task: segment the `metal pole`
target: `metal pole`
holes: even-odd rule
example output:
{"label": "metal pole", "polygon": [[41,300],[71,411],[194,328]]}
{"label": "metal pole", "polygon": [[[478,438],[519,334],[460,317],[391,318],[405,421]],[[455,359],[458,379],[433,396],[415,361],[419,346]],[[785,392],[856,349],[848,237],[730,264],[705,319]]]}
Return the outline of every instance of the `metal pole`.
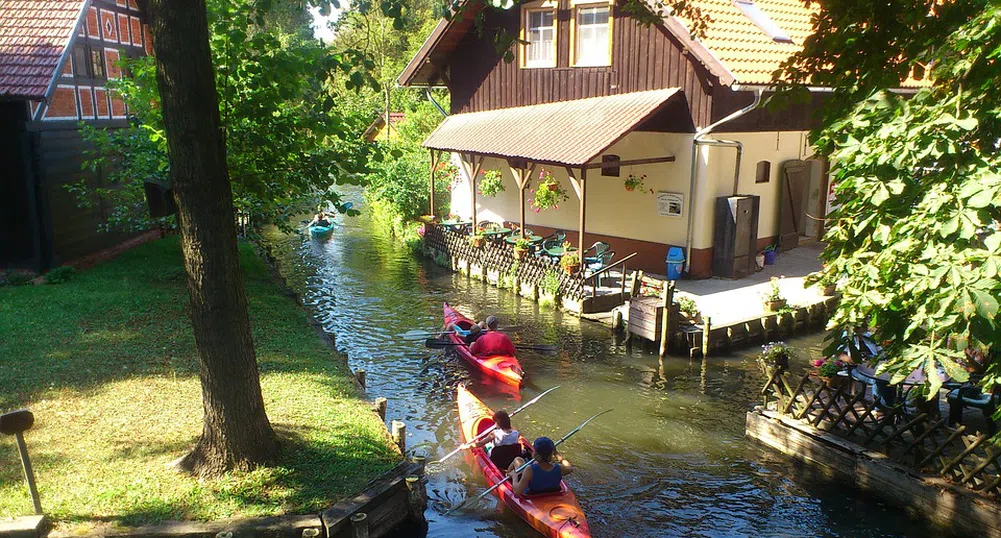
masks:
{"label": "metal pole", "polygon": [[23,436],[23,432],[16,432],[15,436],[21,460],[26,481],[28,485],[34,506],[35,512],[38,516],[43,514],[39,494],[35,482],[32,468]]}

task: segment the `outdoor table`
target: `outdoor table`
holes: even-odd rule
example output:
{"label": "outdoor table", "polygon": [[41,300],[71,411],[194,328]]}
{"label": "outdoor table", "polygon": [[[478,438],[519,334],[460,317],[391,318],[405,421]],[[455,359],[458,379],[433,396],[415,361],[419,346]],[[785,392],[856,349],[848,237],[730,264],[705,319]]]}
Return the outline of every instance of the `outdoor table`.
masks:
{"label": "outdoor table", "polygon": [[507,235],[511,233],[511,230],[504,228],[489,230],[482,230],[480,233],[488,239],[491,240],[496,240]]}
{"label": "outdoor table", "polygon": [[[866,364],[861,364],[853,367],[856,376],[849,371],[838,372],[838,376],[849,376],[871,385],[873,389],[873,396],[881,407],[887,408],[894,407],[900,399],[906,400],[906,395],[910,390],[927,382],[927,377],[922,368],[917,368],[895,386],[891,388],[890,383],[892,376],[888,373],[876,374],[875,368]],[[943,381],[942,388],[951,390],[961,385],[950,378],[941,368],[938,373]],[[916,406],[923,408],[923,404],[919,402]],[[937,404],[934,410],[937,411]]]}
{"label": "outdoor table", "polygon": [[[512,245],[516,243],[517,240],[521,238],[519,231],[515,230],[513,233],[504,239],[505,242]],[[535,245],[543,241],[543,237],[538,235],[530,235],[526,237],[530,245]]]}
{"label": "outdoor table", "polygon": [[562,257],[565,254],[571,252],[576,252],[578,248],[574,247],[565,248],[561,246],[551,247],[552,248],[545,249],[545,252],[550,256],[556,258]]}
{"label": "outdoor table", "polygon": [[458,219],[456,220],[445,220],[441,222],[441,225],[446,227],[454,231],[459,229],[465,226],[472,224],[472,220],[466,220]]}

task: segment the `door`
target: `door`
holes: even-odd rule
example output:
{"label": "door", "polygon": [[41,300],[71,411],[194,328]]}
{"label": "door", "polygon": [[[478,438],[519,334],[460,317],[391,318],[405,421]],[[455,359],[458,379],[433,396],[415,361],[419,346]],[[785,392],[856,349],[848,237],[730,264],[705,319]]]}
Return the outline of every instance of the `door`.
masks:
{"label": "door", "polygon": [[779,249],[783,251],[797,247],[799,243],[799,236],[805,233],[804,195],[806,194],[809,180],[808,168],[805,162],[800,160],[792,160],[782,163],[779,222],[780,226]]}

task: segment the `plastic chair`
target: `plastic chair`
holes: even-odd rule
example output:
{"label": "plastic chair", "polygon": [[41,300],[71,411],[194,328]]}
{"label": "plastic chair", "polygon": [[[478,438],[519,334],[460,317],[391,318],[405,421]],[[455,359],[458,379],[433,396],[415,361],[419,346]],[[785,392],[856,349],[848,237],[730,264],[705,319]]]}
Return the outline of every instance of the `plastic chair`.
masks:
{"label": "plastic chair", "polygon": [[[586,266],[592,273],[592,274],[601,270],[608,266],[611,260],[614,256],[616,252],[606,249],[601,251],[601,253],[596,256],[584,258]],[[597,286],[600,287],[604,274],[597,276]]]}
{"label": "plastic chair", "polygon": [[544,240],[555,240],[557,245],[562,245],[562,244],[566,237],[566,233],[562,230],[556,230],[550,235],[545,237]]}
{"label": "plastic chair", "polygon": [[[584,257],[583,259],[585,263],[592,263],[601,259],[602,255],[610,250],[610,245],[601,241],[593,243],[593,245],[584,251]],[[587,255],[590,251],[594,253],[589,256]]]}
{"label": "plastic chair", "polygon": [[999,404],[999,397],[995,394],[982,392],[978,386],[968,385],[950,391],[947,396],[949,404],[949,424],[954,425],[962,420],[963,407],[973,407],[981,410],[987,423],[988,434],[992,436],[996,433],[997,429],[993,416]]}
{"label": "plastic chair", "polygon": [[485,231],[495,231],[504,228],[499,224],[495,222],[488,221],[484,221],[479,223],[479,229]]}

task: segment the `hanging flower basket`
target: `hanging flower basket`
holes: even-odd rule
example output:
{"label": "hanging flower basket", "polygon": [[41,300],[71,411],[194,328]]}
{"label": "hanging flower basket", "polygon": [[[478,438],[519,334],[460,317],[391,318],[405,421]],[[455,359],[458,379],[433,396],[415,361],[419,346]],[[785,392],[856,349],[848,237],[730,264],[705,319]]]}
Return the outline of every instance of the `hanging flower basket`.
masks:
{"label": "hanging flower basket", "polygon": [[479,191],[481,195],[488,197],[493,197],[506,190],[501,178],[501,172],[497,170],[488,170],[481,173],[481,178],[479,181]]}
{"label": "hanging flower basket", "polygon": [[534,197],[529,201],[537,213],[551,208],[558,211],[558,204],[567,201],[569,198],[567,192],[552,175],[548,170],[544,169],[539,174],[540,183],[534,192]]}
{"label": "hanging flower basket", "polygon": [[637,190],[641,191],[645,190],[645,186],[644,181],[647,176],[645,175],[638,176],[633,174],[629,174],[624,181],[624,185],[626,190],[632,192]]}

